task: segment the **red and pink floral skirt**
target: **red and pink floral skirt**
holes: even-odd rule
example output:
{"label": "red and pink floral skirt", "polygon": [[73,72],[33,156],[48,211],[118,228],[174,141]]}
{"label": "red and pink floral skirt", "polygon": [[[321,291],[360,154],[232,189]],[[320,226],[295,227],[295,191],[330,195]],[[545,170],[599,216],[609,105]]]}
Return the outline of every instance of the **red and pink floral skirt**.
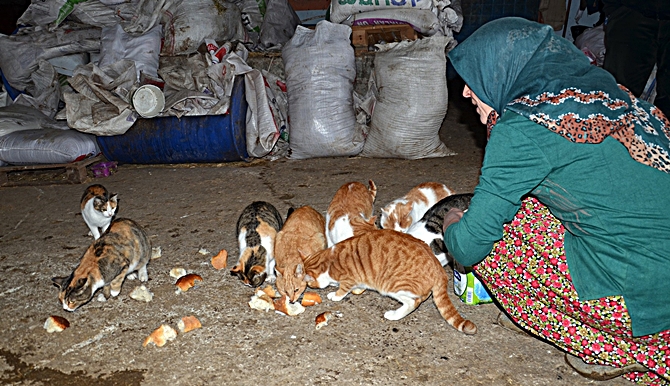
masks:
{"label": "red and pink floral skirt", "polygon": [[505,225],[503,239],[494,245],[493,251],[486,259],[474,268],[475,272],[511,318],[528,332],[546,339],[560,348],[583,359],[588,363],[622,367],[637,361],[652,371],[644,373],[629,373],[622,376],[636,383],[651,385],[670,385],[670,331],[639,337],[632,337],[631,323],[623,297],[617,296],[588,301],[580,301],[572,283],[563,248],[564,229],[560,222],[536,198],[526,198],[512,223]]}

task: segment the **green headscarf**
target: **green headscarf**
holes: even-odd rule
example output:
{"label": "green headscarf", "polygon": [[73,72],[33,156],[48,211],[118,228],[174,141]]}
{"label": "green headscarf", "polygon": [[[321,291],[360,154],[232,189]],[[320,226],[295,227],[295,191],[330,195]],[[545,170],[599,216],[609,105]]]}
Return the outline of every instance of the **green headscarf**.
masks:
{"label": "green headscarf", "polygon": [[[456,70],[477,97],[494,109],[498,115],[508,109],[544,126],[571,141],[581,143],[598,143],[610,135],[625,145],[635,160],[663,171],[670,173],[670,122],[659,109],[645,101],[637,99],[625,88],[617,84],[612,75],[600,68],[590,64],[588,58],[570,42],[556,35],[552,27],[520,18],[510,17],[495,20],[484,25],[450,52],[448,56]],[[494,125],[497,115],[488,120]]]}

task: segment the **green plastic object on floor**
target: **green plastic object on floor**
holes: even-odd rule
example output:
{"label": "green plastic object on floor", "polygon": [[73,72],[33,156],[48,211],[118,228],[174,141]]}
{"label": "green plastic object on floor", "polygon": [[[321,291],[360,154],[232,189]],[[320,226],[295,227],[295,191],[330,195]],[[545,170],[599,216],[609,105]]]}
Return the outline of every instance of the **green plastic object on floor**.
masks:
{"label": "green plastic object on floor", "polygon": [[454,292],[464,303],[472,305],[492,303],[492,299],[482,284],[473,273],[471,268],[463,266],[457,262],[454,262],[454,268],[453,270],[454,280],[453,284],[454,288]]}

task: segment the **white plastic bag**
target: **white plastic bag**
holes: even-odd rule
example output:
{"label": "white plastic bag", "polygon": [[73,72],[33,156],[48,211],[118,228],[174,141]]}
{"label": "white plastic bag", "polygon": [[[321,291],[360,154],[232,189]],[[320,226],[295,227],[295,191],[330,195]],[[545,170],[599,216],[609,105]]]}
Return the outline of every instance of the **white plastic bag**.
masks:
{"label": "white plastic bag", "polygon": [[165,25],[164,34],[164,41],[161,54],[167,56],[194,54],[206,38],[218,41],[246,41],[247,37],[241,18],[240,10],[234,3],[220,0],[183,0],[176,5],[174,13],[164,13],[163,20]]}
{"label": "white plastic bag", "polygon": [[441,28],[438,18],[431,10],[422,10],[406,9],[402,9],[384,9],[354,14],[345,19],[342,23],[352,26],[385,25],[394,24],[409,24],[415,30],[426,36],[431,36],[436,34]]}
{"label": "white plastic bag", "polygon": [[100,46],[100,41],[91,39],[83,39],[79,41],[60,44],[48,47],[44,47],[38,44],[25,41],[17,37],[0,35],[0,66],[6,79],[13,88],[20,91],[26,90],[31,82],[31,74],[39,67],[39,61],[79,52],[85,52],[98,50]]}
{"label": "white plastic bag", "polygon": [[95,136],[72,130],[44,129],[17,131],[0,138],[0,160],[14,165],[37,164],[69,163],[88,156],[100,153]]}
{"label": "white plastic bag", "polygon": [[375,83],[377,88],[376,101],[372,115],[371,124],[361,156],[367,157],[415,159],[446,156],[455,154],[444,145],[439,137],[439,131],[447,111],[448,94],[446,80],[446,63],[445,48],[451,39],[443,36],[434,36],[420,40],[378,45],[381,49],[376,54],[374,64]]}
{"label": "white plastic bag", "polygon": [[38,109],[28,106],[14,104],[4,107],[0,107],[0,137],[16,131],[40,129],[41,128],[56,128],[67,129],[68,127],[55,121],[42,113]]}
{"label": "white plastic bag", "polygon": [[384,9],[406,9],[417,10],[421,9],[428,10],[433,10],[433,0],[403,0],[381,1],[368,1],[346,0],[331,0],[330,9],[330,20],[334,23],[340,23],[351,15],[359,13],[379,10]]}
{"label": "white plastic bag", "polygon": [[263,157],[271,151],[280,135],[279,128],[273,117],[273,112],[269,102],[264,78],[260,71],[247,65],[245,61],[235,53],[231,53],[225,60],[234,66],[235,70],[235,75],[245,75],[245,98],[248,104],[246,120],[246,136],[247,152],[250,156],[257,157]]}
{"label": "white plastic bag", "polygon": [[106,27],[102,29],[102,34],[99,64],[100,67],[104,67],[125,59],[132,60],[135,64],[138,79],[139,81],[141,72],[152,77],[157,77],[161,44],[162,26],[159,25],[154,27],[145,34],[135,36],[127,33],[123,29],[120,24],[110,27]]}
{"label": "white plastic bag", "polygon": [[357,155],[361,150],[364,142],[363,133],[357,130],[353,104],[353,83],[356,75],[354,53],[350,40],[351,28],[345,25],[320,21],[314,30],[299,26],[293,37],[282,50],[282,56],[284,63],[289,103],[289,140],[291,151],[290,158],[301,159],[313,157],[346,156]]}
{"label": "white plastic bag", "polygon": [[132,109],[130,103],[131,89],[136,81],[136,72],[134,62],[130,60],[123,60],[111,65],[100,68],[91,63],[79,67],[74,71],[74,75],[69,81],[72,87],[78,93],[68,92],[63,94],[66,105],[67,122],[70,127],[80,131],[97,135],[115,135],[125,133],[137,119],[137,115]]}

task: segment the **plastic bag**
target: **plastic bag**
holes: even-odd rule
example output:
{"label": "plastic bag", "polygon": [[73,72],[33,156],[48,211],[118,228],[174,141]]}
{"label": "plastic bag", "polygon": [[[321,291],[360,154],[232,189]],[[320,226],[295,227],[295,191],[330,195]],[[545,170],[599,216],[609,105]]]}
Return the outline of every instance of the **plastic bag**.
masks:
{"label": "plastic bag", "polygon": [[409,24],[415,30],[426,36],[431,36],[436,34],[441,28],[438,18],[432,11],[428,10],[400,9],[384,9],[379,10],[353,14],[341,23],[352,26],[380,25],[401,24]]}
{"label": "plastic bag", "polygon": [[135,36],[129,34],[124,31],[120,24],[110,27],[106,27],[102,29],[102,35],[99,64],[100,68],[125,59],[132,60],[135,64],[137,75],[139,81],[141,72],[152,77],[157,77],[157,72],[159,65],[159,56],[161,45],[162,26],[159,25],[154,27],[145,34]]}
{"label": "plastic bag", "polygon": [[247,36],[242,21],[240,10],[234,3],[218,0],[189,0],[177,3],[174,13],[164,13],[163,20],[165,25],[164,34],[164,41],[161,54],[167,56],[194,54],[206,38],[218,41],[247,41]]}
{"label": "plastic bag", "polygon": [[79,132],[74,130],[42,129],[13,132],[0,138],[0,160],[14,165],[34,164],[69,163],[82,158],[100,153],[95,136]]}
{"label": "plastic bag", "polygon": [[434,36],[420,40],[378,45],[380,49],[376,54],[374,64],[375,83],[377,88],[376,101],[372,115],[371,124],[361,156],[368,157],[416,159],[454,155],[439,138],[439,131],[447,111],[448,96],[446,78],[446,65],[445,48],[451,39],[443,36]]}
{"label": "plastic bag", "polygon": [[353,102],[353,83],[356,75],[354,53],[350,40],[351,27],[320,20],[314,31],[299,25],[293,37],[281,51],[285,69],[289,104],[289,133],[291,153],[290,158],[299,159],[314,157],[343,156],[357,155],[361,150],[364,142],[363,133],[357,130]]}
{"label": "plastic bag", "polygon": [[381,1],[334,0],[331,0],[330,9],[330,20],[334,23],[340,23],[351,15],[359,13],[379,10],[384,9],[406,9],[417,10],[421,9],[428,10],[433,10],[433,0],[411,0]]}
{"label": "plastic bag", "polygon": [[263,19],[260,31],[260,46],[265,49],[280,48],[294,35],[296,27],[302,22],[287,0],[268,0],[266,13]]}

